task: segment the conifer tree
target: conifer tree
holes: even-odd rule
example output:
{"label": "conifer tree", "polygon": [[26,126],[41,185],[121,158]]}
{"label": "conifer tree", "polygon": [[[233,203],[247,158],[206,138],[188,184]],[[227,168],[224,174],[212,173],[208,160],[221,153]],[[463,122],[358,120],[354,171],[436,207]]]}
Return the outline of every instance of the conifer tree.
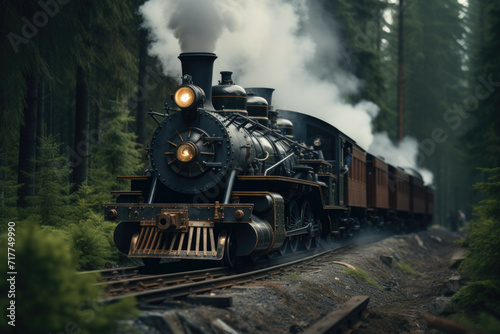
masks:
{"label": "conifer tree", "polygon": [[116,180],[116,176],[123,175],[134,175],[142,170],[143,164],[136,141],[136,135],[128,130],[130,124],[134,119],[130,116],[130,112],[126,107],[126,101],[118,101],[108,110],[103,110],[103,120],[101,123],[99,142],[95,150],[91,163],[92,167],[89,184],[99,193],[103,194],[102,201],[109,199],[109,194],[111,190],[118,190],[128,185]]}
{"label": "conifer tree", "polygon": [[68,217],[69,191],[69,184],[68,179],[70,172],[69,166],[64,155],[61,155],[59,149],[60,145],[56,144],[52,136],[40,138],[41,145],[40,150],[40,154],[36,161],[39,169],[28,177],[33,178],[33,183],[38,190],[35,196],[28,198],[30,205],[26,210],[36,221],[43,225],[63,226],[67,221]]}
{"label": "conifer tree", "polygon": [[479,85],[483,86],[481,92],[484,97],[479,100],[480,104],[472,117],[473,125],[463,138],[465,144],[469,148],[471,157],[476,164],[471,167],[496,167],[500,165],[500,99],[499,95],[500,87],[500,17],[500,5],[497,1],[479,0],[470,0],[471,21],[470,19],[471,34],[469,40],[471,63],[471,89]]}

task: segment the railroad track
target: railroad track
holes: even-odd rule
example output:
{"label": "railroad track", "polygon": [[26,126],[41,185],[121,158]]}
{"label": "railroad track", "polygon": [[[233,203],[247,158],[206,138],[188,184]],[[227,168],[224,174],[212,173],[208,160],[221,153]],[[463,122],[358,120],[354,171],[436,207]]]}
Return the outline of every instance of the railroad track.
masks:
{"label": "railroad track", "polygon": [[259,262],[245,265],[234,268],[221,267],[178,273],[173,273],[158,275],[142,276],[121,280],[100,282],[104,289],[105,295],[102,302],[109,303],[127,297],[135,297],[139,305],[161,302],[167,300],[185,297],[189,295],[209,292],[213,290],[226,288],[251,282],[291,271],[300,271],[317,270],[319,264],[323,261],[321,257],[329,257],[336,252],[351,246],[343,245],[332,250],[328,250],[313,254],[309,251],[295,254],[295,257],[305,254],[309,254],[302,258],[292,260],[288,257],[281,257],[269,262]]}
{"label": "railroad track", "polygon": [[95,275],[99,277],[99,282],[105,282],[122,280],[130,278],[138,277],[141,275],[140,272],[141,266],[135,266],[131,267],[115,268],[100,270],[86,271],[78,272],[79,275]]}
{"label": "railroad track", "polygon": [[[143,267],[131,267],[82,272],[79,274],[100,274],[101,277],[96,284],[102,285],[104,293],[103,302],[108,303],[127,297],[135,297],[139,305],[144,305],[152,303],[159,303],[165,300],[180,298],[195,294],[205,293],[210,291],[248,283],[291,271],[313,271],[327,261],[321,258],[330,257],[340,251],[352,246],[354,242],[340,244],[334,248],[319,252],[318,249],[300,252],[284,256],[280,256],[267,261],[247,264],[233,268],[223,267],[208,268],[182,272],[158,273],[152,274],[149,268]],[[364,238],[366,243],[381,239],[381,236],[374,238]],[[176,264],[160,264],[160,272],[162,267],[167,268]]]}
{"label": "railroad track", "polygon": [[[323,251],[311,250],[273,258],[267,261],[247,264],[233,268],[223,267],[208,268],[181,272],[151,274],[150,268],[142,267],[133,267],[110,269],[80,273],[84,274],[94,274],[99,273],[102,277],[96,284],[102,286],[105,295],[102,301],[106,303],[111,303],[126,297],[134,297],[139,306],[144,306],[209,292],[213,290],[228,288],[237,285],[241,285],[279,275],[283,275],[289,272],[309,272],[317,270],[335,260],[336,254],[353,246],[360,243],[364,244],[380,240],[380,236],[361,242],[352,242],[341,244],[334,248]],[[366,308],[369,300],[368,296],[359,296],[353,298],[308,328],[304,333],[314,334],[333,333],[343,333],[357,323],[361,324],[361,315]],[[161,267],[173,270],[175,263],[160,265],[157,269],[161,271]]]}

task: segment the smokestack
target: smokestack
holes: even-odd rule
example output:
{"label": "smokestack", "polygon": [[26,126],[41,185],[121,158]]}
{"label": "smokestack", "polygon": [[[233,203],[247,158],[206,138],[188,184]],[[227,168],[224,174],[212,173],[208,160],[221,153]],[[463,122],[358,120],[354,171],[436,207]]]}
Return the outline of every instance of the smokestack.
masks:
{"label": "smokestack", "polygon": [[187,53],[182,53],[177,57],[180,59],[182,66],[182,72],[183,76],[187,74],[191,76],[194,84],[202,88],[205,94],[206,98],[204,106],[205,109],[213,111],[214,109],[212,102],[212,87],[213,65],[214,62],[217,57],[214,53],[196,52],[191,52]]}

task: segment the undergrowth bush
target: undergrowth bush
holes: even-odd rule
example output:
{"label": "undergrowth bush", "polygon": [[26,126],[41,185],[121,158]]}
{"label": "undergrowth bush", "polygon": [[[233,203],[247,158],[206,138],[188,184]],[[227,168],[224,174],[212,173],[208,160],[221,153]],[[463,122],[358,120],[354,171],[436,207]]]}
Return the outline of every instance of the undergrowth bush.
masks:
{"label": "undergrowth bush", "polygon": [[500,328],[500,321],[498,317],[500,313],[500,206],[500,167],[482,170],[492,175],[487,182],[476,184],[474,188],[487,194],[487,198],[479,203],[474,212],[477,218],[471,222],[469,235],[465,244],[469,248],[466,257],[459,268],[462,274],[470,279],[469,283],[458,292],[453,298],[454,302],[450,309],[455,313],[454,318],[468,321],[480,327],[490,333],[492,328]]}
{"label": "undergrowth bush", "polygon": [[[120,326],[117,320],[134,317],[137,313],[134,300],[129,298],[110,305],[105,305],[100,302],[102,293],[99,286],[94,285],[96,277],[77,274],[73,266],[72,252],[63,232],[57,232],[53,227],[46,231],[42,230],[38,227],[25,223],[16,226],[16,241],[15,246],[16,252],[15,269],[17,273],[15,283],[15,327],[8,324],[9,318],[4,315],[0,320],[0,333],[67,333],[115,333]],[[3,273],[10,271],[7,267],[7,252],[2,252],[0,258],[0,269]],[[7,296],[9,286],[7,280],[1,280],[0,285],[1,296]],[[6,310],[10,302],[7,298],[1,298],[0,303],[0,308]],[[4,234],[0,239],[0,248],[7,250],[7,239]]]}

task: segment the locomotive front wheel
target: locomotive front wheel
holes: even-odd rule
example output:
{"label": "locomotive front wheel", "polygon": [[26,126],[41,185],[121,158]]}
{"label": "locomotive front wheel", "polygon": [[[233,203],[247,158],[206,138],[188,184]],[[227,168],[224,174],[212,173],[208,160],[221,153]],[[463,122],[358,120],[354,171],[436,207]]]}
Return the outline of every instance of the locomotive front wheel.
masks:
{"label": "locomotive front wheel", "polygon": [[223,264],[229,267],[234,267],[236,263],[236,252],[237,244],[236,239],[233,235],[233,232],[227,232],[226,241],[224,252]]}
{"label": "locomotive front wheel", "polygon": [[[296,201],[292,200],[289,204],[289,208],[288,212],[289,216],[287,229],[288,231],[300,228],[302,225],[301,215],[300,214],[298,205]],[[289,239],[289,243],[292,254],[293,253],[297,251],[300,239],[300,236],[294,236]]]}

